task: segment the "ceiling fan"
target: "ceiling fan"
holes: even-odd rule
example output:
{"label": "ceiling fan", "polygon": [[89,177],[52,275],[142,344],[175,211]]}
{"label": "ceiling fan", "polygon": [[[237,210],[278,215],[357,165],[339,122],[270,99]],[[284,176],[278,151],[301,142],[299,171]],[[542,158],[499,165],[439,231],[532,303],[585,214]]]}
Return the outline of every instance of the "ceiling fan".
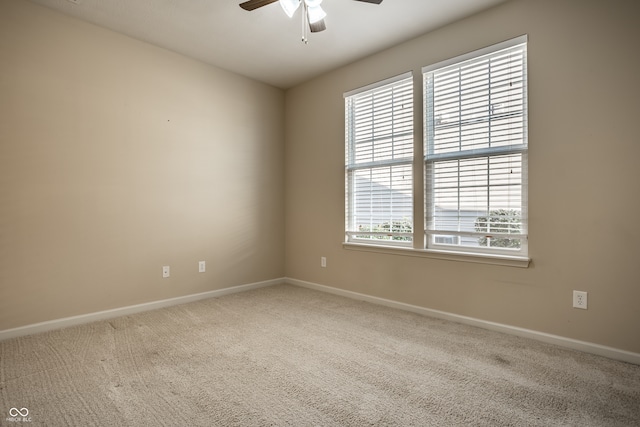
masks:
{"label": "ceiling fan", "polygon": [[[326,13],[321,7],[322,0],[249,0],[239,4],[243,10],[251,11],[278,1],[287,15],[291,18],[300,6],[303,5],[303,12],[302,17],[303,23],[303,29],[302,42],[307,43],[307,38],[306,31],[307,25],[312,33],[324,31],[327,28],[324,20]],[[383,0],[354,0],[358,1],[376,4],[380,4]]]}

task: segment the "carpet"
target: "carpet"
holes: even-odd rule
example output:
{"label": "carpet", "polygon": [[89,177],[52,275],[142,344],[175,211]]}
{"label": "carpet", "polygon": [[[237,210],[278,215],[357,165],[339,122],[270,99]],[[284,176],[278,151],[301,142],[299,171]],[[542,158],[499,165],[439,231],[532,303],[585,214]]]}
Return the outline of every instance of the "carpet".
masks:
{"label": "carpet", "polygon": [[640,426],[640,366],[634,365],[526,339],[289,285],[279,285],[0,342],[0,425],[93,426],[553,426]]}

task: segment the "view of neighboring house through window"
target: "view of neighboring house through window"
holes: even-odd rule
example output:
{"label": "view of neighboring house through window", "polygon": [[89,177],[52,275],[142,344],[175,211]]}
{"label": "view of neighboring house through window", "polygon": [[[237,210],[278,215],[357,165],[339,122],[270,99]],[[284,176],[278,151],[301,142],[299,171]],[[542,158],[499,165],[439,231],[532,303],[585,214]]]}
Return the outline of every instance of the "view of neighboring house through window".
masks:
{"label": "view of neighboring house through window", "polygon": [[407,73],[345,94],[346,140],[346,241],[380,244],[412,245],[413,237],[413,121],[413,79],[411,73]]}
{"label": "view of neighboring house through window", "polygon": [[470,252],[527,255],[527,71],[526,35],[470,54],[424,68],[425,190],[426,242],[428,248]]}

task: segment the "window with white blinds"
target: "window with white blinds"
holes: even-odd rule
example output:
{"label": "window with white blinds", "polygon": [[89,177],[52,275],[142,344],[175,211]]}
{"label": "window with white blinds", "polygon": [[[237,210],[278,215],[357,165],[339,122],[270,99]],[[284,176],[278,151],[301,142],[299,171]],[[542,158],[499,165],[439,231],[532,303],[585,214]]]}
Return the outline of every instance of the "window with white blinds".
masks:
{"label": "window with white blinds", "polygon": [[413,127],[413,79],[410,72],[345,94],[346,168],[346,241],[379,244],[413,245],[413,170],[412,166],[414,146]]}
{"label": "window with white blinds", "polygon": [[527,62],[526,35],[509,41],[438,64],[423,69],[425,154],[425,192],[426,240],[428,248],[469,252],[527,255]]}

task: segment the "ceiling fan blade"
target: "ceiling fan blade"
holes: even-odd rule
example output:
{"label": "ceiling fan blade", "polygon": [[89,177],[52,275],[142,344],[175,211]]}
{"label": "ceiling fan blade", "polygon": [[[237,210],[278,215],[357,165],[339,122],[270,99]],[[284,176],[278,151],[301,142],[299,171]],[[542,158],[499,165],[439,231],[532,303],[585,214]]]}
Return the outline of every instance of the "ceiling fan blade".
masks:
{"label": "ceiling fan blade", "polygon": [[310,31],[313,33],[320,32],[326,30],[326,25],[324,19],[321,20],[314,23],[309,23]]}
{"label": "ceiling fan blade", "polygon": [[277,2],[279,0],[249,0],[244,2],[239,5],[242,9],[249,11],[251,11],[264,6]]}
{"label": "ceiling fan blade", "polygon": [[379,4],[384,0],[357,0],[356,1],[366,2],[368,3]]}

